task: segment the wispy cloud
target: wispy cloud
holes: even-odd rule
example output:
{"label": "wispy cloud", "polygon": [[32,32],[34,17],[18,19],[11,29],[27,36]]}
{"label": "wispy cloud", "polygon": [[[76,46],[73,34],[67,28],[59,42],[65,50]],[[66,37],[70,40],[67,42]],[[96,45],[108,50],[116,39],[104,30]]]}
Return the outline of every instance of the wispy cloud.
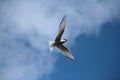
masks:
{"label": "wispy cloud", "polygon": [[64,36],[68,38],[73,37],[72,40],[74,40],[78,35],[83,34],[98,34],[101,27],[104,23],[109,21],[115,18],[120,18],[119,14],[120,6],[119,0],[87,0],[69,1],[69,2],[62,0],[61,1],[55,0],[51,0],[51,2],[46,0],[1,0],[0,3],[0,80],[34,80],[41,79],[45,76],[49,75],[53,70],[54,68],[54,64],[56,60],[56,58],[52,56],[49,52],[48,39],[53,39],[57,31],[59,23],[63,15],[67,14],[67,26],[68,26],[65,32]]}
{"label": "wispy cloud", "polygon": [[0,80],[34,80],[41,79],[47,76],[49,76],[47,75],[53,71],[53,69],[54,63],[56,59],[49,53],[48,49],[48,34],[50,34],[49,30],[51,30],[51,28],[48,28],[47,30],[47,25],[51,26],[52,25],[51,22],[48,22],[47,17],[44,17],[45,15],[43,11],[44,9],[39,6],[38,5],[36,2],[30,1],[1,1],[0,4],[0,13],[1,11],[0,18],[1,16],[0,23]]}

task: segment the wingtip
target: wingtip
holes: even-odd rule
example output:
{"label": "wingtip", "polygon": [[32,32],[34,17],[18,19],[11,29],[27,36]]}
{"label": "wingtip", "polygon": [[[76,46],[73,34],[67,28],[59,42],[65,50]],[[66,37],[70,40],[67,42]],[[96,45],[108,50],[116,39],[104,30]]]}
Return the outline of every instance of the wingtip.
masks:
{"label": "wingtip", "polygon": [[75,60],[75,59],[72,55],[71,60]]}
{"label": "wingtip", "polygon": [[66,56],[68,59],[69,57],[69,59],[74,61],[76,59],[72,56]]}
{"label": "wingtip", "polygon": [[66,13],[63,18],[65,19],[66,17]]}

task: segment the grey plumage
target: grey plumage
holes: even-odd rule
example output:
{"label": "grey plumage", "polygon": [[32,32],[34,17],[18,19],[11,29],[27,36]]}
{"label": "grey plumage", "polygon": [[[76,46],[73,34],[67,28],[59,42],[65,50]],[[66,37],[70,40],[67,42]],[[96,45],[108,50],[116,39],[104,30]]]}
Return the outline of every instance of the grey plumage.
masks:
{"label": "grey plumage", "polygon": [[57,35],[55,39],[55,41],[60,41],[62,35],[64,31],[66,24],[66,15],[65,15],[62,20],[59,26],[59,30]]}
{"label": "grey plumage", "polygon": [[56,47],[62,51],[63,51],[63,54],[67,57],[73,60],[74,60],[74,58],[68,49],[63,45],[57,45]]}

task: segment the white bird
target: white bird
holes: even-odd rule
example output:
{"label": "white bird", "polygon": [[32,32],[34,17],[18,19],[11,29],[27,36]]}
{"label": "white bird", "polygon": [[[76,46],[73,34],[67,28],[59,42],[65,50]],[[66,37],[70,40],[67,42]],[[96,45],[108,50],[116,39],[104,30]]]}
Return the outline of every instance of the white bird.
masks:
{"label": "white bird", "polygon": [[66,15],[65,15],[62,20],[59,26],[59,30],[57,36],[56,36],[54,41],[50,41],[49,43],[51,52],[54,48],[55,47],[56,47],[61,50],[63,54],[67,57],[72,60],[74,60],[74,57],[73,56],[67,48],[63,45],[67,40],[65,39],[61,39],[62,35],[64,32],[64,31],[66,24]]}

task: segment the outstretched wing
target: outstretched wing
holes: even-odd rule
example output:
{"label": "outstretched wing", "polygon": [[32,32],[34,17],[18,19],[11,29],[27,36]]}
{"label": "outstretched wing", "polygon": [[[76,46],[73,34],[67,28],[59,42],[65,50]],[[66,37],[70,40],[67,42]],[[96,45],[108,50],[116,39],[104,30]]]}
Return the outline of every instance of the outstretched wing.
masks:
{"label": "outstretched wing", "polygon": [[59,26],[59,30],[57,35],[55,39],[55,41],[59,41],[60,40],[65,28],[66,22],[66,14],[62,19],[62,20]]}
{"label": "outstretched wing", "polygon": [[62,51],[65,56],[73,60],[74,60],[74,58],[68,49],[63,45],[57,45],[56,47]]}

